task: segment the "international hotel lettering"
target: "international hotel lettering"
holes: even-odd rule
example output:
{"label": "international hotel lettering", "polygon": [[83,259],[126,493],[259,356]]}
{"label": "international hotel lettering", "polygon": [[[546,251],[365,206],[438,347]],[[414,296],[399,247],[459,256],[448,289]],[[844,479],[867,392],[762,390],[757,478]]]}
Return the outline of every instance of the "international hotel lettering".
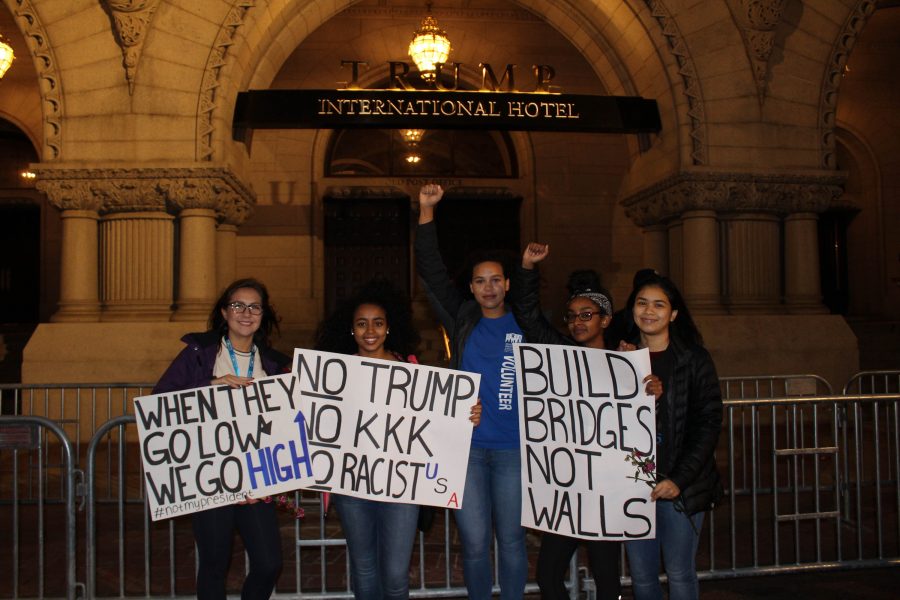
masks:
{"label": "international hotel lettering", "polygon": [[387,84],[385,89],[362,89],[359,84],[361,71],[370,67],[365,61],[343,59],[341,66],[349,76],[336,90],[252,90],[239,93],[234,116],[234,138],[243,140],[251,129],[330,128],[411,128],[454,129],[487,128],[502,130],[631,133],[659,132],[661,125],[656,101],[639,97],[564,94],[553,82],[556,74],[551,65],[534,65],[527,71],[514,64],[507,64],[500,74],[488,63],[479,63],[481,84],[478,90],[461,90],[461,63],[437,64],[434,80],[424,83],[406,62],[390,61],[382,67]]}

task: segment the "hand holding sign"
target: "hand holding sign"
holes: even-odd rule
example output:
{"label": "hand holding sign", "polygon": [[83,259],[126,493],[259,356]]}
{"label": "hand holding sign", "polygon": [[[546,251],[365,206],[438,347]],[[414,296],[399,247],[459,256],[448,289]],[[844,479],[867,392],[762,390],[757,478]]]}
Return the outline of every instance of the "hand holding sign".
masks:
{"label": "hand holding sign", "polygon": [[148,499],[153,520],[209,509],[299,488],[299,481],[313,478],[297,381],[292,374],[259,379],[241,387],[218,385],[139,398],[135,400],[137,421]]}
{"label": "hand holding sign", "polygon": [[650,502],[650,490],[633,479],[624,457],[635,452],[648,456],[655,453],[655,420],[654,399],[646,394],[644,382],[650,371],[649,355],[646,350],[624,354],[582,347],[520,344],[516,348],[517,383],[520,396],[520,428],[522,439],[522,525],[537,529],[585,539],[619,540],[653,536],[656,514]]}

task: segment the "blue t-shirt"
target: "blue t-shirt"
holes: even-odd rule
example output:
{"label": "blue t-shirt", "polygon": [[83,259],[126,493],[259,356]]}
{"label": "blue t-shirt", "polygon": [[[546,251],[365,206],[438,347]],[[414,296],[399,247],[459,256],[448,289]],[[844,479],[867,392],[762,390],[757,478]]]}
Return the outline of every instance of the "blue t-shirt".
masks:
{"label": "blue t-shirt", "polygon": [[482,412],[480,425],[473,430],[472,445],[476,447],[495,449],[519,448],[519,423],[513,344],[523,342],[523,335],[511,312],[499,318],[481,318],[466,341],[460,366],[464,371],[481,373],[480,393]]}

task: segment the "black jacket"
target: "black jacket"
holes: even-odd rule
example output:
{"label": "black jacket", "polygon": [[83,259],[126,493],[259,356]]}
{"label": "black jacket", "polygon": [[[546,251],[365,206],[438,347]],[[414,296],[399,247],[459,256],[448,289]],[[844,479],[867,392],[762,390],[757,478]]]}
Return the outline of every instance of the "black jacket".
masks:
{"label": "black jacket", "polygon": [[[668,385],[666,406],[668,431],[663,432],[665,439],[670,440],[672,469],[668,476],[681,490],[686,511],[691,514],[712,508],[722,497],[722,487],[713,456],[721,429],[723,412],[720,387],[714,364],[708,351],[700,346],[687,347],[677,343],[674,339],[670,342],[673,354],[673,368]],[[527,341],[532,343],[576,345],[575,341],[556,330],[541,313],[539,298],[539,274],[537,269],[530,270],[519,267],[515,270],[513,285],[517,286],[517,294],[511,306]]]}
{"label": "black jacket", "polygon": [[714,455],[722,425],[723,408],[719,383],[715,367],[709,352],[701,346],[684,346],[673,339],[670,343],[674,356],[674,365],[668,383],[666,410],[668,431],[662,432],[670,442],[672,470],[667,476],[680,488],[686,512],[692,514],[713,508],[723,496],[722,484],[716,467]]}
{"label": "black jacket", "polygon": [[540,277],[537,268],[529,270],[518,265],[514,271],[511,286],[517,290],[514,300],[510,304],[515,317],[528,343],[542,344],[579,345],[571,338],[564,335],[551,325],[540,308],[539,287]]}
{"label": "black jacket", "polygon": [[454,285],[447,271],[440,254],[437,236],[436,223],[432,222],[418,225],[414,248],[417,273],[424,283],[426,293],[433,308],[451,340],[451,358],[449,367],[455,369],[459,368],[464,347],[467,339],[482,317],[481,308],[474,299],[465,300]]}

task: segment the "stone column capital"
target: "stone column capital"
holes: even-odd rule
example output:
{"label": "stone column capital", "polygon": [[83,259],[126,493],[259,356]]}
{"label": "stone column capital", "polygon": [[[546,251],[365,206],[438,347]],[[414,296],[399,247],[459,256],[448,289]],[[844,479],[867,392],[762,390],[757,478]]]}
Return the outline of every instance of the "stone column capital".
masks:
{"label": "stone column capital", "polygon": [[84,211],[99,212],[102,203],[100,199],[95,196],[91,189],[90,182],[86,180],[40,180],[35,183],[37,189],[47,195],[49,202],[61,211]]}
{"label": "stone column capital", "polygon": [[833,208],[850,206],[840,200],[843,190],[842,186],[846,178],[845,173],[834,171],[790,174],[739,172],[723,172],[704,170],[693,170],[683,172],[665,179],[645,189],[624,198],[620,202],[629,218],[638,226],[645,227],[669,221],[689,211],[710,210],[720,213],[733,212],[764,212],[780,215],[802,212],[820,213]]}
{"label": "stone column capital", "polygon": [[167,212],[176,213],[186,209],[215,209],[218,221],[240,225],[251,215],[256,195],[227,168],[211,166],[183,167],[119,167],[113,168],[64,166],[34,165],[37,176],[36,187],[47,194],[52,204],[63,210],[77,209],[97,211],[104,214],[126,212]]}

